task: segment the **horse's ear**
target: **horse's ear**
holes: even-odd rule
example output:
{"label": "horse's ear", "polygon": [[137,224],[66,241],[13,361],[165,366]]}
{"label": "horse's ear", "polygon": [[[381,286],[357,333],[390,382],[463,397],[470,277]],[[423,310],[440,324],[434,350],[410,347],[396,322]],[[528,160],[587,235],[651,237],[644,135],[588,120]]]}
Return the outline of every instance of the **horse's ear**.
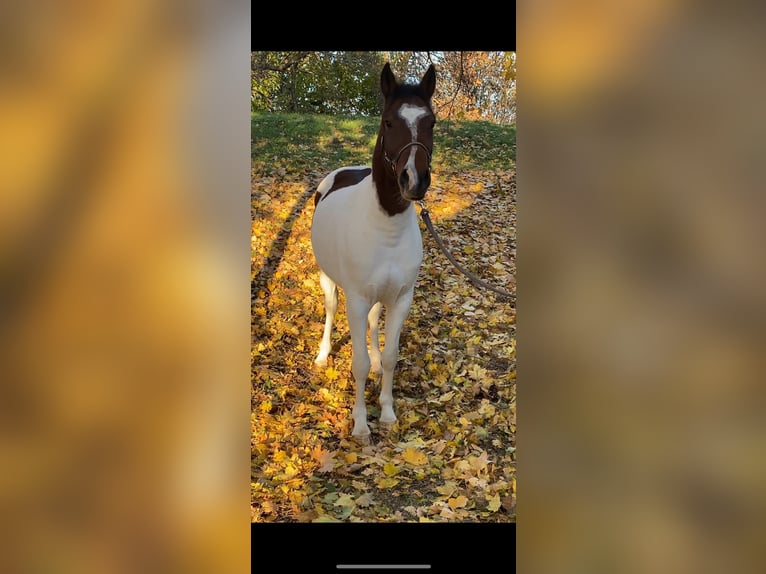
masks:
{"label": "horse's ear", "polygon": [[396,87],[397,83],[396,79],[392,71],[389,63],[387,62],[384,66],[381,75],[381,90],[385,98],[388,98],[392,94]]}
{"label": "horse's ear", "polygon": [[420,86],[426,96],[427,99],[430,100],[435,90],[436,78],[436,72],[435,68],[433,64],[431,64],[426,72],[420,82]]}

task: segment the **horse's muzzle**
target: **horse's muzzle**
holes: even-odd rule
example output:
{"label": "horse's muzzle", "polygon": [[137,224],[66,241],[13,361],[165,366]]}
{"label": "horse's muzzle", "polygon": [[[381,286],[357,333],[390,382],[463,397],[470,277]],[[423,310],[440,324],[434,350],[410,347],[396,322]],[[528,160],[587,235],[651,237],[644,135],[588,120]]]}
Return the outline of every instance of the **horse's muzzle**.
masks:
{"label": "horse's muzzle", "polygon": [[420,174],[415,184],[411,186],[409,176],[406,169],[400,174],[399,181],[400,189],[404,198],[411,201],[415,201],[423,199],[431,182],[430,170]]}

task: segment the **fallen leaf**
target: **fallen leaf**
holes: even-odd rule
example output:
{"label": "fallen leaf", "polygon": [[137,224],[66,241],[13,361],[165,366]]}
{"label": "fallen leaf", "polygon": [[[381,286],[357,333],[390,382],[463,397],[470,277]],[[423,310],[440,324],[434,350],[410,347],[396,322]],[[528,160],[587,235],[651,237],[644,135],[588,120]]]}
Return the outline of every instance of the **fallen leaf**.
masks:
{"label": "fallen leaf", "polygon": [[487,508],[490,512],[497,512],[501,505],[501,501],[499,496],[500,495],[496,493],[494,497],[490,498],[488,503]]}
{"label": "fallen leaf", "polygon": [[400,481],[395,478],[383,478],[376,481],[377,486],[382,489],[391,488],[397,485]]}
{"label": "fallen leaf", "polygon": [[333,381],[337,379],[339,375],[338,371],[332,366],[328,366],[325,371],[325,375],[326,377],[329,381]]}
{"label": "fallen leaf", "polygon": [[357,506],[363,507],[367,507],[371,505],[374,501],[371,493],[364,493],[357,498],[355,502]]}
{"label": "fallen leaf", "polygon": [[347,506],[355,504],[352,498],[349,494],[342,494],[333,504],[336,506]]}
{"label": "fallen leaf", "polygon": [[323,514],[312,520],[313,523],[337,523],[342,521],[330,515],[326,514]]}
{"label": "fallen leaf", "polygon": [[316,459],[319,464],[318,472],[322,473],[331,472],[334,468],[336,451],[323,451]]}
{"label": "fallen leaf", "polygon": [[428,461],[428,456],[424,453],[412,447],[408,447],[403,453],[402,458],[407,462],[411,464],[416,466],[425,465]]}
{"label": "fallen leaf", "polygon": [[457,487],[456,483],[450,481],[441,486],[437,486],[436,489],[439,493],[447,497],[449,497],[456,491]]}

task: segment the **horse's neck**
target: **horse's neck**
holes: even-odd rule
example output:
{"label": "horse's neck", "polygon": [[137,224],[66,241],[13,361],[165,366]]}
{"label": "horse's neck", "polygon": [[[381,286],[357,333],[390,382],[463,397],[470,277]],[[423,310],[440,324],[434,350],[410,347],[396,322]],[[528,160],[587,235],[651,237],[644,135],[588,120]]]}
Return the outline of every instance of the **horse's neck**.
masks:
{"label": "horse's neck", "polygon": [[372,165],[372,179],[376,188],[377,198],[380,206],[387,215],[391,217],[402,213],[411,208],[411,203],[402,197],[397,184],[393,171],[384,160],[382,149],[379,142],[375,149]]}

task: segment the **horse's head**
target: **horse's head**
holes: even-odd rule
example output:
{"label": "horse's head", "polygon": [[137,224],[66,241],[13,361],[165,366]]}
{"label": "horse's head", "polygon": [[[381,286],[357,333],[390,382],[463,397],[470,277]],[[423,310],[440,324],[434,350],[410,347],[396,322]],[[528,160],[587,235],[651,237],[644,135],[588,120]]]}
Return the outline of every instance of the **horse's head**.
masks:
{"label": "horse's head", "polygon": [[381,121],[379,140],[387,168],[391,170],[396,180],[402,196],[409,201],[422,200],[431,182],[430,170],[433,145],[433,130],[435,122],[435,116],[431,107],[431,98],[435,90],[436,74],[434,66],[430,66],[418,84],[398,83],[391,70],[390,65],[386,63],[381,74],[381,88],[385,101]]}

